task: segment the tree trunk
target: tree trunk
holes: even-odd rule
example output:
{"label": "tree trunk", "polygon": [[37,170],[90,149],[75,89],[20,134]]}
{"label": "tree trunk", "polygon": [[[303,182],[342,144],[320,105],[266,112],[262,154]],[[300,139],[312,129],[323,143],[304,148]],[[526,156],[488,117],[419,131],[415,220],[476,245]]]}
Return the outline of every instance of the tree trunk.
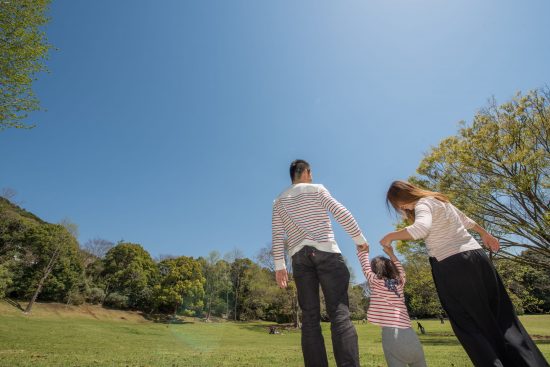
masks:
{"label": "tree trunk", "polygon": [[212,296],[211,296],[208,301],[208,310],[206,320],[209,321],[210,319],[211,314],[211,310]]}
{"label": "tree trunk", "polygon": [[226,288],[226,319],[229,319],[229,312],[228,297],[228,291]]}
{"label": "tree trunk", "polygon": [[234,311],[234,321],[237,321],[237,302],[238,294],[238,290],[236,290],[235,293]]}
{"label": "tree trunk", "polygon": [[49,262],[44,271],[44,275],[42,277],[39,282],[36,290],[31,299],[24,312],[26,313],[30,313],[35,302],[37,298],[41,291],[44,284],[52,270],[55,263],[58,257],[60,252],[60,248],[57,248]]}
{"label": "tree trunk", "polygon": [[301,327],[299,317],[299,312],[300,310],[298,302],[297,294],[297,290],[295,290],[294,295],[293,304],[294,302],[295,314],[295,321],[294,326],[295,328],[299,328]]}

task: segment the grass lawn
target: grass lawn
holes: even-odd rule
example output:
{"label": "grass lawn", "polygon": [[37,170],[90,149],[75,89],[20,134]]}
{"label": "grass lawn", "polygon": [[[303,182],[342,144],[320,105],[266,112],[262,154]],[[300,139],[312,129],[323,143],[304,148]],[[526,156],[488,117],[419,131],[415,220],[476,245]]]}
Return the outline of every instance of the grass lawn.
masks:
{"label": "grass lawn", "polygon": [[[268,323],[258,322],[236,323],[231,322],[205,323],[191,319],[181,324],[158,324],[145,320],[137,313],[108,310],[95,306],[83,306],[77,307],[54,304],[36,304],[32,315],[26,316],[13,306],[0,301],[0,366],[197,366],[303,366],[300,345],[300,331],[292,331],[270,336],[267,331]],[[442,325],[438,320],[421,320],[428,334],[420,336],[429,366],[472,366],[465,353],[453,334],[448,322]],[[368,324],[356,324],[359,337],[361,360],[361,366],[385,366],[379,328]],[[550,315],[520,317],[530,335],[535,335],[537,343],[547,359],[550,359]],[[329,324],[322,324],[331,366],[335,365],[331,352]]]}

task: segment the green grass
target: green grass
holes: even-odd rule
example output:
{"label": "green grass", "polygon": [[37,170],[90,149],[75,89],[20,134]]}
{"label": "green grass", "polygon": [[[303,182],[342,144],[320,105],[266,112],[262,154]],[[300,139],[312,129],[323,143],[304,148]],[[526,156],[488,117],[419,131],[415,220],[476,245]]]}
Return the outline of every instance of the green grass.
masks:
{"label": "green grass", "polygon": [[[12,306],[0,301],[0,366],[13,366],[301,366],[302,362],[299,331],[284,332],[278,335],[268,335],[266,323],[259,322],[239,323],[226,322],[214,323],[205,323],[193,320],[180,324],[156,324],[145,320],[135,313],[107,310],[95,306],[69,307],[58,305],[37,304],[32,315],[26,316]],[[429,366],[472,366],[465,353],[453,334],[447,321],[443,326],[436,320],[421,320],[428,333],[420,336]],[[368,324],[356,324],[359,340],[362,366],[385,366],[379,328]],[[530,334],[542,336],[536,341],[546,357],[550,359],[550,315],[521,317],[522,321]],[[331,350],[329,324],[322,324],[331,366],[335,365]]]}

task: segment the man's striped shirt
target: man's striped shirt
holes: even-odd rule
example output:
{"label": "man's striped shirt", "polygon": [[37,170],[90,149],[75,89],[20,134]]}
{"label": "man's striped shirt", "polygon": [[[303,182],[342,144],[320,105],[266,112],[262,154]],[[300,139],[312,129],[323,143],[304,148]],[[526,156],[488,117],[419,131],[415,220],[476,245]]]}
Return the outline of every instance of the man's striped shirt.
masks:
{"label": "man's striped shirt", "polygon": [[272,240],[274,261],[276,270],[285,269],[284,250],[286,241],[290,257],[305,246],[312,246],[321,251],[341,253],[336,242],[328,212],[330,212],[336,220],[352,238],[356,244],[365,244],[366,240],[351,213],[341,204],[331,196],[329,192],[323,185],[317,184],[300,183],[293,185],[283,192],[273,203],[272,222]]}

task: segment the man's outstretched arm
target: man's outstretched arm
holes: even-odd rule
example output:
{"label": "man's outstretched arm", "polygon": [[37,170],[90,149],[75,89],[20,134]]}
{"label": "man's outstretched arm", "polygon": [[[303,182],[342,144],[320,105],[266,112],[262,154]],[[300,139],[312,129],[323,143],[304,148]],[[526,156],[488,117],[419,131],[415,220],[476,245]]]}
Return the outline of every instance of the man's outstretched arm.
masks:
{"label": "man's outstretched arm", "polygon": [[366,244],[367,242],[357,223],[351,213],[340,203],[335,199],[334,199],[326,188],[322,187],[319,193],[320,197],[321,205],[333,215],[335,219],[352,238],[356,245]]}

